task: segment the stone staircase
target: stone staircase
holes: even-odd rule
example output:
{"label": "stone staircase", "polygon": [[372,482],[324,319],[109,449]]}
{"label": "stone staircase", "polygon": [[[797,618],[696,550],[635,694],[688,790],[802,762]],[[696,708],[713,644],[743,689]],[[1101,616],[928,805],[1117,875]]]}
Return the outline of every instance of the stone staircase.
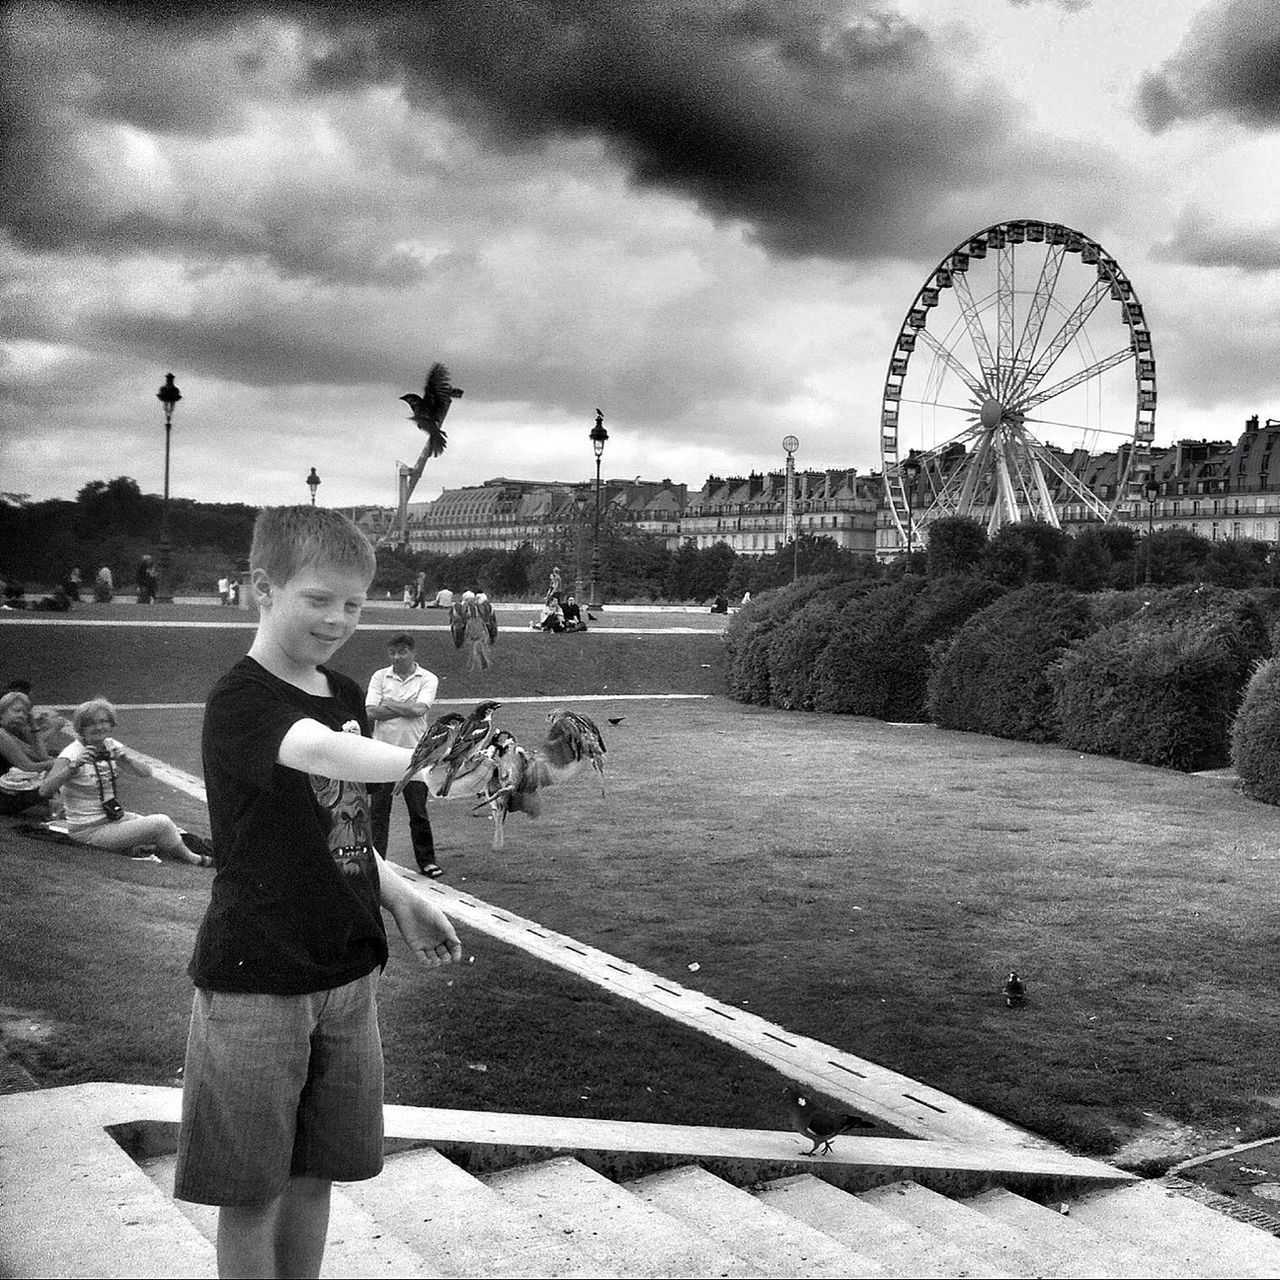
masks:
{"label": "stone staircase", "polygon": [[[1028,1276],[1280,1276],[1280,1240],[1156,1183],[1141,1182],[1109,1166],[1052,1150],[984,1147],[903,1138],[837,1138],[832,1155],[805,1159],[795,1134],[387,1107],[388,1160],[378,1179],[335,1187],[325,1276]],[[87,1085],[0,1097],[0,1276],[213,1276],[216,1210],[171,1199],[179,1091],[141,1086]]]}

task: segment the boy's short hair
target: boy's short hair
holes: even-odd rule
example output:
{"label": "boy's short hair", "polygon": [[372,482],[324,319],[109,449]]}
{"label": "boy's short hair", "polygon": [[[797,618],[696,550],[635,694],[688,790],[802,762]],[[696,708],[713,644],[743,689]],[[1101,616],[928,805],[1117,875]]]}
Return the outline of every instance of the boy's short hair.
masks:
{"label": "boy's short hair", "polygon": [[314,563],[361,572],[371,581],[376,569],[376,555],[366,536],[350,519],[331,509],[302,505],[286,507],[264,508],[255,520],[250,556],[250,570],[262,569],[273,584],[283,586],[303,567]]}
{"label": "boy's short hair", "polygon": [[395,636],[388,641],[388,648],[407,648],[411,650],[415,649],[415,642],[412,636],[402,633]]}
{"label": "boy's short hair", "polygon": [[117,721],[117,713],[113,705],[105,697],[96,697],[77,706],[72,715],[72,727],[77,736],[89,721],[100,716],[105,716],[109,718],[113,728]]}

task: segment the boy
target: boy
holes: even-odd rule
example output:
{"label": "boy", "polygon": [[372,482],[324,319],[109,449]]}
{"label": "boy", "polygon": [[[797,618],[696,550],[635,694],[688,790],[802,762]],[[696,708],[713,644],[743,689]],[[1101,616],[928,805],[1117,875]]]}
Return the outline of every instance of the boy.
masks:
{"label": "boy", "polygon": [[204,769],[217,873],[189,969],[196,986],[186,1063],[175,1197],[221,1206],[216,1240],[221,1276],[317,1276],[324,1252],[331,1182],[373,1178],[382,1165],[382,1061],[374,990],[388,951],[380,907],[389,911],[411,949],[431,967],[460,959],[460,942],[446,918],[393,870],[380,868],[371,845],[365,783],[396,779],[407,769],[411,751],[369,739],[360,686],[324,665],[354,632],[374,572],[374,552],[356,526],[333,511],[305,506],[264,510],[256,520],[251,555],[251,589],[260,614],[252,648],[212,690],[206,708],[203,738]]}
{"label": "boy", "polygon": [[[373,673],[364,702],[375,740],[413,749],[430,724],[429,713],[438,689],[438,677],[416,663],[414,638],[404,633],[392,637],[386,649],[392,664]],[[402,792],[408,813],[414,858],[421,873],[437,879],[445,873],[435,860],[433,838],[428,811],[428,786],[417,778],[405,784]],[[369,788],[373,845],[383,856],[387,855],[393,783],[372,783]]]}

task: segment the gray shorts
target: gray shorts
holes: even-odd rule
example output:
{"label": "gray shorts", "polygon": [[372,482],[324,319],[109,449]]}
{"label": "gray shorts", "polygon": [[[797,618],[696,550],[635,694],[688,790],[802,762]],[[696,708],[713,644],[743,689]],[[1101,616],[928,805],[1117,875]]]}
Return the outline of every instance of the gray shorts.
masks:
{"label": "gray shorts", "polygon": [[338,1181],[357,1181],[378,1175],[383,1163],[383,1060],[377,1020],[377,971],[339,988],[302,996],[246,995],[196,990],[184,1071],[182,1116],[174,1194],[177,1199],[221,1206],[263,1203],[282,1194],[291,1175]]}

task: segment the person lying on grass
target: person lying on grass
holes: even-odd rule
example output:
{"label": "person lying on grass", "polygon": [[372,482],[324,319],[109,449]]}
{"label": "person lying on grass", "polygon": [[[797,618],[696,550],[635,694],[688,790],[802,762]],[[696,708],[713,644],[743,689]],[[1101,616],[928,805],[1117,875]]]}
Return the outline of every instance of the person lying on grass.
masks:
{"label": "person lying on grass", "polygon": [[163,814],[142,815],[125,810],[117,795],[117,775],[122,769],[142,778],[151,776],[151,768],[109,734],[118,723],[114,707],[105,698],[95,698],[78,706],[72,716],[72,728],[77,738],[60,753],[38,790],[47,799],[62,790],[68,834],[73,840],[104,850],[123,852],[143,846],[154,846],[159,853],[198,866],[212,866],[212,859],[188,849],[174,820]]}

